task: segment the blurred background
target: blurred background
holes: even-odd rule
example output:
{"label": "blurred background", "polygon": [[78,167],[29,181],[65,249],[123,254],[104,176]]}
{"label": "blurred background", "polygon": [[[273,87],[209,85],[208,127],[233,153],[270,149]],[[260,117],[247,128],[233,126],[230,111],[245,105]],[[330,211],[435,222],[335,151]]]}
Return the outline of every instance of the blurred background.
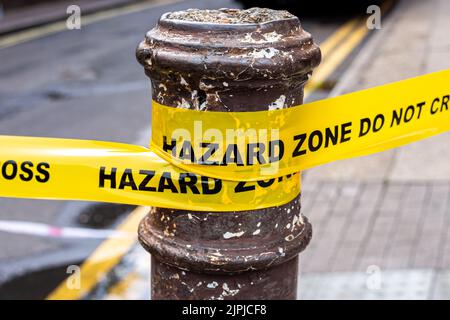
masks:
{"label": "blurred background", "polygon": [[[300,18],[304,29],[311,33],[322,49],[323,60],[306,87],[306,102],[341,94],[448,68],[450,64],[450,2],[443,0],[367,0],[317,1],[215,0],[91,0],[70,1],[62,0],[2,0],[0,6],[0,134],[104,140],[147,145],[150,137],[151,109],[150,83],[134,56],[135,47],[163,13],[190,8],[245,8],[255,6],[289,10]],[[450,299],[450,134],[444,134],[427,140],[375,155],[328,164],[305,172],[303,184],[303,212],[312,222],[314,233],[312,242],[300,257],[299,299]],[[136,242],[137,223],[149,208],[122,205],[68,201],[50,201],[0,198],[0,299],[149,299],[149,256]]]}

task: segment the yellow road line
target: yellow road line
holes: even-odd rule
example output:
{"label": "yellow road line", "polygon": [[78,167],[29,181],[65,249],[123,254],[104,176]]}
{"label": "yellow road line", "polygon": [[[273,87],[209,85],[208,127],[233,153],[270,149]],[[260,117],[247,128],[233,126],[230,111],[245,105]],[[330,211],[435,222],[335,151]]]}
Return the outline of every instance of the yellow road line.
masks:
{"label": "yellow road line", "polygon": [[[362,19],[350,35],[343,40],[338,46],[333,48],[331,52],[324,56],[322,64],[314,71],[311,80],[307,84],[305,88],[304,98],[306,99],[312,92],[321,86],[324,82],[362,41],[369,31],[365,23],[365,19]],[[340,31],[339,29],[336,33]]]}
{"label": "yellow road line", "polygon": [[339,45],[353,30],[360,20],[356,18],[353,18],[345,23],[340,27],[322,43],[320,45],[322,55],[322,59],[325,60],[335,47]]}
{"label": "yellow road line", "polygon": [[[63,31],[68,31],[65,20],[46,24],[45,25],[22,31],[17,32],[13,34],[0,37],[0,48],[4,48],[14,46],[21,43],[32,40]],[[170,4],[182,1],[180,0],[152,0],[150,1],[146,1],[142,3],[133,4],[117,8],[110,9],[95,13],[84,15],[82,14],[81,19],[82,27],[89,24],[131,13],[137,12],[165,4]]]}
{"label": "yellow road line", "polygon": [[[81,285],[79,289],[74,289],[67,285],[67,280],[63,281],[47,298],[49,300],[68,300],[79,299],[83,297],[91,291],[101,279],[105,277],[110,271],[114,267],[120,262],[122,258],[136,242],[136,237],[128,238],[110,238],[104,241],[85,261],[80,268],[80,273]],[[132,211],[126,219],[121,224],[117,229],[118,231],[136,234],[139,222],[149,212],[150,208],[141,206]]]}
{"label": "yellow road line", "polygon": [[[321,44],[322,55],[324,58],[324,64],[327,64],[324,70],[319,72],[319,78],[324,79],[331,74],[333,70],[337,68],[339,64],[354,48],[362,39],[363,35],[360,26],[358,29],[354,30],[356,26],[362,22],[358,19],[352,19],[343,25],[334,33]],[[132,271],[108,290],[107,297],[116,299],[118,298],[127,299],[129,295],[129,287],[133,286],[135,282],[141,281],[143,280]],[[317,71],[314,76],[317,78]]]}
{"label": "yellow road line", "polygon": [[130,294],[132,294],[129,289],[133,287],[133,283],[135,283],[141,280],[142,281],[141,277],[137,273],[132,270],[123,278],[119,280],[116,284],[109,289],[106,296],[106,300],[124,300],[128,298],[129,298]]}
{"label": "yellow road line", "polygon": [[[365,36],[369,33],[366,23],[366,17],[362,17],[360,18],[354,18],[343,25],[322,44],[321,43],[322,58],[323,60],[321,64],[314,72],[312,77],[305,87],[304,97],[305,101],[310,94],[321,86],[322,86],[325,81],[360,43],[364,40]],[[381,13],[383,14],[389,11],[394,6],[394,0],[388,0],[382,4]]]}

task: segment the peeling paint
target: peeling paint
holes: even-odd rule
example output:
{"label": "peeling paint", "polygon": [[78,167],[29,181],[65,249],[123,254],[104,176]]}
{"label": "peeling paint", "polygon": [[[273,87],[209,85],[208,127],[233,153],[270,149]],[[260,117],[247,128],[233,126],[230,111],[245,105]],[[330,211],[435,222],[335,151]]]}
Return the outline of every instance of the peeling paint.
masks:
{"label": "peeling paint", "polygon": [[278,40],[282,39],[283,35],[274,31],[273,32],[269,32],[264,34],[259,34],[261,38],[259,39],[255,39],[253,33],[246,33],[242,39],[240,41],[247,43],[259,44],[263,43],[280,41]]}
{"label": "peeling paint", "polygon": [[245,232],[246,231],[242,231],[234,233],[230,232],[227,232],[223,234],[223,238],[225,239],[229,239],[235,237],[241,237]]}
{"label": "peeling paint", "polygon": [[182,97],[181,102],[178,102],[178,108],[186,109],[190,109],[191,106],[190,103],[183,98]]}
{"label": "peeling paint", "polygon": [[276,31],[272,31],[274,32],[271,32],[263,34],[263,36],[266,40],[267,41],[272,42],[279,41],[283,36],[284,35],[276,32]]}
{"label": "peeling paint", "polygon": [[269,110],[273,110],[285,108],[284,107],[286,99],[286,96],[284,95],[280,95],[280,97],[270,104],[268,108]]}
{"label": "peeling paint", "polygon": [[186,80],[185,80],[183,76],[180,76],[180,84],[185,85],[183,86],[189,87],[189,85]]}
{"label": "peeling paint", "polygon": [[272,48],[256,49],[255,49],[251,52],[248,55],[255,59],[262,58],[270,59],[271,58],[278,54],[279,54],[279,50],[276,49],[271,47]]}
{"label": "peeling paint", "polygon": [[224,297],[229,296],[233,296],[239,293],[239,289],[237,289],[233,290],[229,288],[227,283],[225,283],[222,285],[223,291],[221,295]]}
{"label": "peeling paint", "polygon": [[219,284],[217,282],[213,281],[213,282],[207,284],[207,287],[212,289],[216,288]]}
{"label": "peeling paint", "polygon": [[287,236],[286,235],[285,240],[289,242],[295,239],[295,237],[291,234]]}

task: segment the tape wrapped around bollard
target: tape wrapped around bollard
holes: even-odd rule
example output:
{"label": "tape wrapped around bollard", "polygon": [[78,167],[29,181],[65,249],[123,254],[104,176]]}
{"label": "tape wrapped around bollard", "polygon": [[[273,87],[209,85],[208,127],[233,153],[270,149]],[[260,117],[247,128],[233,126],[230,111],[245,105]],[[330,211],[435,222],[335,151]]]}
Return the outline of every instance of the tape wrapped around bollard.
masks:
{"label": "tape wrapped around bollard", "polygon": [[[450,81],[450,69],[413,78],[337,97],[284,109],[257,112],[208,112],[164,106],[154,100],[152,110],[153,128],[151,148],[112,142],[64,139],[9,136],[0,136],[0,196],[30,198],[87,200],[156,206],[178,209],[235,211],[265,208],[287,203],[300,193],[299,171],[335,160],[379,152],[448,131],[450,127],[450,91],[446,86]],[[249,145],[258,148],[249,156]],[[228,130],[233,132],[232,139],[226,140]],[[209,129],[214,129],[215,135],[207,137]],[[254,128],[254,134],[248,134],[248,128]]]}
{"label": "tape wrapped around bollard", "polygon": [[298,174],[289,175],[275,179],[253,182],[240,182],[224,180],[198,175],[172,165],[159,157],[146,147],[109,142],[82,140],[7,136],[0,136],[0,195],[4,197],[74,200],[85,200],[184,209],[211,211],[219,209],[224,211],[245,210],[283,204],[297,196],[300,191],[300,179]]}

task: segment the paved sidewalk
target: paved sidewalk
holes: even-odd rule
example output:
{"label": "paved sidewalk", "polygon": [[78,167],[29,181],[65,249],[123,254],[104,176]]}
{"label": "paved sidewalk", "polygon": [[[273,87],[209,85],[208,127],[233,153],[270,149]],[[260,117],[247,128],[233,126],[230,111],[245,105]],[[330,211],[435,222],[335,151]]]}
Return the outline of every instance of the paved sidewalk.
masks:
{"label": "paved sidewalk", "polygon": [[[308,171],[304,180],[303,212],[312,222],[314,231],[312,243],[301,256],[302,275],[300,288],[301,298],[431,298],[450,299],[450,162],[450,133],[442,135],[380,154],[328,164]],[[450,68],[450,19],[450,0],[403,0],[375,33],[336,88],[334,94],[354,91],[431,72]],[[374,274],[381,276],[381,287],[371,290],[367,283]]]}

